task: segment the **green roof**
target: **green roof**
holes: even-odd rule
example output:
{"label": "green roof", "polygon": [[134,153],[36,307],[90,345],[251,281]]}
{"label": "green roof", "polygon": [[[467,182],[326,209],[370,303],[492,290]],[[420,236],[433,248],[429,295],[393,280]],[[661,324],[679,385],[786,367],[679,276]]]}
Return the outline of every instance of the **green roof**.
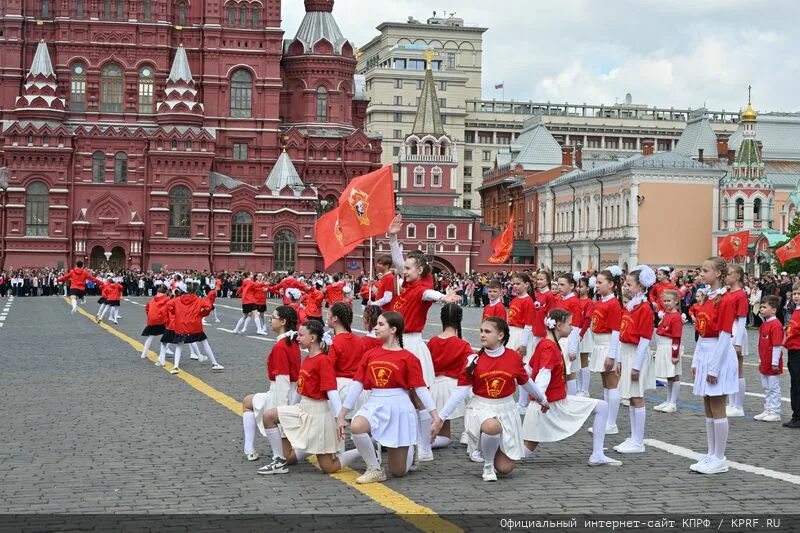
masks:
{"label": "green roof", "polygon": [[459,207],[445,206],[423,206],[399,205],[396,210],[407,219],[438,219],[442,220],[459,219],[480,219],[481,216],[470,211]]}

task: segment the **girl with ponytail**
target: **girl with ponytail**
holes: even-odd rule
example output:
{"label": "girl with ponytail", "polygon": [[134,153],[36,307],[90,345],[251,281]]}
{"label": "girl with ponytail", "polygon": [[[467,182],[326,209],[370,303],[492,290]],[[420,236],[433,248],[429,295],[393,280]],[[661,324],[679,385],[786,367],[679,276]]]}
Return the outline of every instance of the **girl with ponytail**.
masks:
{"label": "girl with ponytail", "polygon": [[[351,333],[351,327],[353,316],[352,308],[344,302],[335,302],[328,311],[328,327],[332,329],[334,333],[332,344],[329,351],[329,358],[333,366],[336,378],[338,392],[342,401],[346,400],[347,394],[364,353],[364,348],[361,338]],[[368,394],[364,391],[359,398],[354,408],[356,411],[366,401]]]}

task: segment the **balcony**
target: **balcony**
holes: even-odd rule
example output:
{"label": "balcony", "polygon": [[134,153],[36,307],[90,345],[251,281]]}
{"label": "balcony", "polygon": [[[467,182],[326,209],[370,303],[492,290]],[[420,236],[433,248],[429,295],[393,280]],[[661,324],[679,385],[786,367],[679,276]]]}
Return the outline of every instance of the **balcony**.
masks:
{"label": "balcony", "polygon": [[433,162],[450,163],[455,162],[454,157],[447,155],[407,155],[404,159],[405,162]]}

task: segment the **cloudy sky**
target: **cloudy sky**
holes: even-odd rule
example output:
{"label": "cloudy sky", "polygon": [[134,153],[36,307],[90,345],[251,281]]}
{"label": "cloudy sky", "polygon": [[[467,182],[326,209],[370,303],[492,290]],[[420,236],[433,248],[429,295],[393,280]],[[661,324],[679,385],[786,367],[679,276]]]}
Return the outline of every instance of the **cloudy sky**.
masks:
{"label": "cloudy sky", "polygon": [[[406,21],[409,15],[423,21],[436,9],[439,13],[455,11],[467,24],[484,26],[483,73],[484,99],[501,98],[501,91],[494,91],[494,83],[504,82],[506,99],[599,104],[621,102],[629,91],[635,103],[668,107],[699,107],[705,103],[709,109],[739,110],[746,102],[748,83],[753,86],[753,105],[760,111],[800,111],[800,32],[796,31],[800,13],[800,2],[793,0],[577,0],[566,2],[558,0],[440,0],[432,3],[420,0],[337,0],[334,13],[345,36],[359,46],[378,34],[374,28],[383,21]],[[283,0],[284,27],[288,37],[297,29],[304,12],[302,0]]]}

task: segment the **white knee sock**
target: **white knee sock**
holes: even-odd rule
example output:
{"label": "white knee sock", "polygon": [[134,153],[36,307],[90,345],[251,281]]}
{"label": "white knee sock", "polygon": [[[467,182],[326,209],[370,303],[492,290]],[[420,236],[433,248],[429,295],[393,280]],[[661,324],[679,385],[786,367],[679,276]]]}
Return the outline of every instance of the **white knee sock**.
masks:
{"label": "white knee sock", "polygon": [[240,329],[243,325],[245,321],[245,317],[243,316],[242,316],[237,323],[234,329],[234,332],[238,332],[242,330]]}
{"label": "white knee sock", "polygon": [[146,340],[144,344],[143,349],[141,356],[141,358],[146,358],[147,354],[152,343],[155,338],[155,336],[151,335],[149,335]]}
{"label": "white knee sock", "polygon": [[531,458],[536,456],[535,452],[531,450],[526,446],[523,445],[523,457],[526,458]]}
{"label": "white knee sock", "polygon": [[338,455],[342,468],[351,466],[355,461],[356,459],[360,457],[360,453],[358,449],[346,450]]}
{"label": "white knee sock", "polygon": [[635,415],[635,409],[633,406],[629,406],[629,413],[630,435],[630,440],[633,441],[635,440],[636,426],[637,423]]}
{"label": "white knee sock", "polygon": [[634,416],[636,423],[635,432],[633,436],[635,441],[637,445],[643,445],[644,434],[645,432],[646,410],[645,406],[640,408],[634,408]]}
{"label": "white knee sock", "polygon": [[413,445],[408,447],[407,456],[405,470],[404,474],[409,472],[410,469],[413,464],[414,458],[414,449]]}
{"label": "white knee sock", "polygon": [[251,320],[251,316],[247,316],[242,327],[240,331],[245,332],[246,332],[248,326]]}
{"label": "white knee sock", "polygon": [[201,354],[200,353],[199,349],[196,343],[189,343],[190,353],[198,357],[199,358]]}
{"label": "white knee sock", "polygon": [[571,396],[576,395],[577,391],[577,380],[573,379],[574,380],[569,380],[566,382],[568,394],[569,395]]}
{"label": "white knee sock", "polygon": [[77,309],[77,297],[71,297],[71,312],[75,312]]}
{"label": "white knee sock", "polygon": [[612,389],[608,389],[608,401],[609,405],[608,424],[610,426],[617,426],[617,418],[621,399],[620,394],[618,389],[614,388]]}
{"label": "white knee sock", "polygon": [[175,369],[179,368],[180,361],[181,355],[181,350],[183,345],[184,344],[180,343],[176,345],[174,353],[174,367]]}
{"label": "white knee sock", "polygon": [[724,459],[729,429],[728,418],[722,418],[720,419],[714,419],[713,424],[713,428],[715,441],[714,446],[714,456],[718,459]]}
{"label": "white knee sock", "polygon": [[422,454],[429,454],[431,451],[431,441],[430,437],[431,433],[431,425],[432,419],[428,410],[424,409],[418,411],[418,440],[419,452]]}
{"label": "white knee sock", "polygon": [[743,405],[745,396],[746,388],[746,382],[745,378],[740,378],[738,381],[739,391],[736,397],[736,407],[743,410]]}
{"label": "white knee sock", "polygon": [[207,339],[201,342],[202,345],[205,353],[208,357],[212,364],[212,365],[216,365],[218,364],[214,354],[211,348],[208,340]]}
{"label": "white knee sock", "polygon": [[254,452],[254,443],[256,428],[257,427],[254,412],[250,411],[244,411],[242,416],[244,435],[244,453],[249,454]]}
{"label": "white knee sock", "polygon": [[502,441],[502,433],[497,435],[488,435],[484,433],[481,433],[480,438],[480,448],[484,458],[485,465],[494,465],[496,455]]}
{"label": "white knee sock", "polygon": [[438,449],[446,447],[450,444],[451,440],[449,437],[440,436],[436,436],[436,437],[431,447],[433,449]]}
{"label": "white knee sock", "polygon": [[715,451],[715,442],[714,419],[712,418],[706,418],[706,425],[707,437],[708,451],[707,455],[710,456],[714,455]]}
{"label": "white knee sock", "polygon": [[672,384],[672,388],[670,390],[669,403],[677,405],[679,397],[680,389],[681,385],[679,381],[675,381],[673,382],[668,382]]}
{"label": "white knee sock", "polygon": [[165,364],[167,345],[164,343],[160,343],[160,347],[158,360],[162,366]]}
{"label": "white knee sock", "polygon": [[310,455],[312,455],[303,450],[298,449],[294,449],[295,454],[297,462],[299,463],[305,461],[306,458]]}
{"label": "white knee sock", "polygon": [[607,402],[603,401],[599,401],[596,405],[595,410],[595,416],[593,424],[593,450],[592,455],[599,457],[604,456],[604,442],[606,427],[608,420],[608,412],[609,408]]}
{"label": "white knee sock", "polygon": [[266,428],[265,433],[272,450],[273,459],[278,458],[284,458],[283,456],[284,454],[282,440],[280,430],[277,426],[273,428]]}
{"label": "white knee sock", "polygon": [[581,391],[589,395],[590,390],[591,370],[587,367],[579,369],[582,376],[581,387]]}
{"label": "white knee sock", "polygon": [[106,304],[101,304],[96,316],[98,317],[102,317],[103,313],[105,312]]}
{"label": "white knee sock", "polygon": [[262,319],[259,317],[257,317],[254,319],[257,327],[257,331],[263,331],[264,329],[264,325]]}
{"label": "white knee sock", "polygon": [[375,449],[369,434],[363,433],[365,434],[353,434],[351,438],[360,455],[370,469],[376,469],[380,468]]}

